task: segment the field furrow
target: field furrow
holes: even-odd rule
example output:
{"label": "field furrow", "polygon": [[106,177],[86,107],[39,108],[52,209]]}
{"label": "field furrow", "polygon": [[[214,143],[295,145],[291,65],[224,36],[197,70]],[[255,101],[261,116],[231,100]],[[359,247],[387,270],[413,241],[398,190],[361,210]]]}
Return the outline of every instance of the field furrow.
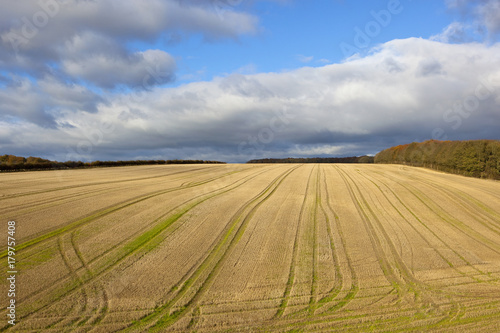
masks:
{"label": "field furrow", "polygon": [[[500,329],[500,182],[469,178],[405,166],[357,164],[271,164],[266,165],[148,166],[62,171],[0,174],[0,216],[4,221],[15,220],[17,228],[16,241],[16,326],[0,323],[0,331],[45,332],[249,332],[356,332],[363,331],[384,332],[457,331],[490,332]],[[7,247],[4,239],[0,245],[0,293],[7,296]],[[7,302],[2,296],[0,316],[7,319]]]}

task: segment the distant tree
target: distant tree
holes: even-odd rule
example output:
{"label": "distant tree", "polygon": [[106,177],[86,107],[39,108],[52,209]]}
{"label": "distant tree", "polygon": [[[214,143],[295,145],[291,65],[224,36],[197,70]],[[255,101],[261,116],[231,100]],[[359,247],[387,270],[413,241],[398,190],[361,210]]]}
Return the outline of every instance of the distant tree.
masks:
{"label": "distant tree", "polygon": [[326,157],[304,158],[290,158],[278,159],[274,158],[258,159],[251,160],[246,163],[301,163],[299,164],[306,163],[374,163],[374,157],[367,156],[363,156],[359,157],[354,156],[352,157]]}
{"label": "distant tree", "polygon": [[131,166],[134,165],[154,165],[177,164],[198,164],[213,163],[222,164],[226,162],[215,161],[193,160],[146,160],[124,161],[96,161],[84,163],[80,161],[76,162],[74,161],[58,162],[30,156],[29,158],[20,157],[13,155],[2,155],[0,158],[0,171],[10,171],[33,170],[67,169],[78,168],[103,167]]}
{"label": "distant tree", "polygon": [[462,174],[469,176],[487,178],[500,179],[500,141],[490,140],[458,141],[442,141],[430,140],[420,143],[414,143],[392,147],[379,152],[375,157],[375,163],[395,163],[427,167],[443,171]]}

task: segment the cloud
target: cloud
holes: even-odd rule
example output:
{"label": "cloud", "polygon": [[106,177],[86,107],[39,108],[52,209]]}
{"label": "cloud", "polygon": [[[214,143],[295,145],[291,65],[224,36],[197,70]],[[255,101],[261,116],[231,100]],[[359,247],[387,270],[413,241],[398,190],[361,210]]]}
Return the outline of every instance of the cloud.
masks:
{"label": "cloud", "polygon": [[323,64],[327,64],[333,62],[328,59],[324,58],[323,58],[316,61],[319,63]]}
{"label": "cloud", "polygon": [[[158,86],[139,93],[115,93],[100,101],[84,85],[64,84],[48,79],[37,85],[26,79],[8,88],[0,98],[7,101],[0,108],[7,108],[8,117],[18,116],[19,121],[14,123],[0,118],[0,129],[12,134],[12,142],[22,142],[22,150],[29,154],[75,159],[174,158],[204,158],[243,162],[251,158],[270,157],[366,154],[397,144],[425,139],[468,139],[481,138],[500,139],[498,131],[500,98],[500,44],[451,44],[413,38],[391,41],[379,46],[366,56],[342,63],[316,67],[306,67],[282,73],[238,74],[215,78],[211,81],[191,83],[172,88]],[[21,148],[1,137],[3,152]],[[95,108],[84,112],[86,100]],[[51,142],[39,142],[38,138],[48,136]],[[39,110],[42,105],[53,105],[52,109]],[[42,127],[43,122],[57,125]]]}
{"label": "cloud", "polygon": [[10,79],[5,87],[0,90],[0,100],[2,100],[0,107],[0,121],[16,124],[21,123],[28,123],[47,128],[57,128],[58,123],[67,123],[74,113],[79,112],[98,113],[98,105],[107,103],[102,97],[82,86],[74,84],[63,83],[52,77],[46,77],[36,82],[24,77],[15,76]]}
{"label": "cloud", "polygon": [[258,19],[252,15],[240,12],[234,7],[225,10],[222,18],[215,7],[204,2],[186,2],[174,0],[151,0],[146,7],[141,0],[112,0],[92,1],[70,0],[61,1],[51,0],[29,0],[0,3],[0,70],[39,78],[56,73],[65,80],[82,80],[101,88],[110,89],[121,86],[135,87],[150,74],[151,67],[162,74],[162,80],[149,80],[149,85],[159,85],[172,81],[175,76],[175,60],[170,54],[155,49],[138,51],[130,47],[135,43],[151,43],[168,40],[173,38],[177,41],[194,34],[202,35],[205,40],[235,39],[244,34],[254,34],[258,32]]}
{"label": "cloud", "polygon": [[45,106],[49,97],[39,90],[32,82],[27,79],[19,78],[14,78],[7,86],[0,90],[0,99],[2,102],[0,108],[0,120],[5,121],[10,121],[15,123],[24,122],[34,123],[44,127],[51,127],[55,126],[55,117],[49,112]]}
{"label": "cloud", "polygon": [[472,28],[464,23],[458,22],[454,22],[449,25],[439,34],[431,36],[430,40],[442,42],[447,43],[461,43],[468,42],[472,41],[470,29]]}
{"label": "cloud", "polygon": [[441,34],[433,37],[437,40],[448,42],[447,39],[451,42],[458,42],[484,39],[492,42],[498,38],[500,31],[500,2],[497,0],[447,0],[446,3],[449,8],[461,15],[461,22],[455,22],[446,28]]}
{"label": "cloud", "polygon": [[418,66],[418,75],[421,76],[425,76],[440,75],[445,74],[443,70],[443,66],[438,60],[434,59],[425,59],[420,62]]}
{"label": "cloud", "polygon": [[485,25],[490,33],[491,34],[496,36],[500,31],[500,2],[492,0],[484,1],[479,7],[478,12],[482,19]]}
{"label": "cloud", "polygon": [[[53,0],[39,1],[30,0],[21,2],[15,2],[3,5],[0,18],[2,22],[2,36],[13,33],[32,39],[24,48],[40,47],[40,41],[48,42],[52,45],[61,41],[67,41],[80,32],[92,32],[123,41],[136,40],[155,40],[166,31],[181,31],[189,33],[201,33],[207,38],[234,38],[242,34],[253,33],[257,32],[258,19],[251,15],[233,10],[227,10],[223,20],[218,16],[213,6],[206,6],[174,0],[151,0],[146,7],[141,0],[113,0],[91,1],[72,0],[58,1]],[[31,26],[35,31],[31,34],[26,34]]]}
{"label": "cloud", "polygon": [[296,57],[300,62],[307,63],[311,62],[314,58],[314,56],[297,55]]}
{"label": "cloud", "polygon": [[92,54],[83,59],[84,55],[71,59],[67,59],[62,62],[62,67],[65,73],[72,77],[84,80],[103,88],[111,89],[122,85],[140,89],[172,82],[175,77],[176,64],[174,58],[166,52],[159,50],[145,50],[147,51],[131,53],[125,56],[102,54]]}

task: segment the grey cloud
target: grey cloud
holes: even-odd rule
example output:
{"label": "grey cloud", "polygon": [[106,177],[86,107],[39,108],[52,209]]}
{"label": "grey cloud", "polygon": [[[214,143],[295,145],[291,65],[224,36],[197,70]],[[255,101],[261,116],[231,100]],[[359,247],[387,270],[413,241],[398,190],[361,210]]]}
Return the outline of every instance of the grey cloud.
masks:
{"label": "grey cloud", "polygon": [[75,36],[60,47],[61,63],[61,68],[64,73],[74,78],[90,82],[100,87],[112,89],[120,85],[138,88],[146,88],[171,82],[175,77],[176,62],[172,56],[162,50],[147,50],[143,52],[129,52],[116,42],[103,36],[92,33],[84,33]]}
{"label": "grey cloud", "polygon": [[264,86],[257,80],[247,77],[241,74],[233,74],[229,76],[222,79],[219,86],[221,89],[227,92],[231,91],[239,95],[250,97],[250,96],[257,97],[260,99],[273,97],[273,92]]}
{"label": "grey cloud", "polygon": [[[30,131],[37,137],[51,134],[53,138],[50,148],[40,147],[31,137],[16,133],[16,139],[43,150],[48,154],[65,151],[67,145],[75,148],[81,140],[90,140],[84,135],[95,130],[99,123],[112,120],[114,130],[104,133],[102,142],[92,146],[91,152],[81,158],[96,159],[155,157],[172,158],[201,158],[243,162],[251,158],[268,157],[343,155],[374,153],[391,145],[433,138],[435,128],[442,128],[442,136],[436,139],[460,139],[479,138],[500,139],[498,131],[500,99],[500,45],[463,44],[455,45],[413,38],[388,42],[367,56],[340,64],[314,68],[304,68],[288,72],[245,75],[232,75],[207,82],[192,83],[174,88],[156,87],[144,92],[144,98],[136,100],[125,94],[113,94],[106,103],[96,104],[97,112],[74,112],[52,113],[57,124],[71,124],[74,128],[51,129],[31,126]],[[477,99],[477,108],[471,111],[453,109],[455,103],[473,102]],[[28,121],[11,126],[30,126]],[[77,87],[70,86],[65,89],[73,93]],[[8,125],[0,121],[0,130]],[[479,88],[481,100],[475,96]],[[405,70],[390,70],[391,66]],[[455,127],[457,119],[462,123]]]}
{"label": "grey cloud", "polygon": [[461,17],[464,22],[455,22],[445,29],[442,34],[434,37],[438,37],[441,41],[448,42],[445,40],[449,38],[449,42],[455,42],[475,40],[477,35],[481,35],[490,41],[496,40],[500,32],[500,2],[497,0],[447,0],[446,2],[449,8],[460,13]]}
{"label": "grey cloud", "polygon": [[485,1],[479,8],[479,14],[481,15],[488,30],[492,35],[498,35],[500,32],[500,2],[493,0]]}
{"label": "grey cloud", "polygon": [[20,78],[12,79],[7,86],[0,91],[0,99],[2,102],[0,106],[0,119],[5,121],[11,119],[15,121],[25,121],[37,124],[44,127],[54,127],[56,123],[54,117],[46,107],[47,100],[50,99],[46,95],[37,90],[29,80]]}
{"label": "grey cloud", "polygon": [[[252,34],[257,32],[258,21],[256,17],[233,9],[225,11],[223,20],[211,5],[186,4],[173,0],[151,0],[146,7],[141,0],[113,0],[91,1],[69,0],[60,1],[52,0],[39,1],[38,0],[0,2],[0,69],[15,73],[25,73],[38,78],[48,74],[53,75],[55,70],[61,70],[60,75],[65,74],[67,80],[81,79],[103,88],[114,88],[121,85],[132,87],[145,85],[143,81],[148,81],[147,85],[153,86],[171,82],[175,77],[175,61],[169,54],[155,50],[136,52],[120,46],[136,41],[145,41],[149,42],[160,40],[168,35],[182,36],[186,34],[199,33],[207,39],[236,38],[242,34]],[[152,67],[161,80],[147,78]]]}
{"label": "grey cloud", "polygon": [[3,120],[10,119],[17,119],[21,121],[25,121],[43,127],[55,128],[59,125],[57,120],[61,117],[60,112],[71,113],[81,111],[95,113],[98,109],[98,105],[106,103],[103,98],[84,87],[73,84],[65,84],[58,81],[52,77],[48,77],[35,83],[25,78],[15,77],[10,80],[8,85],[0,91],[0,99],[2,102],[0,106],[0,116]]}
{"label": "grey cloud", "polygon": [[50,77],[43,80],[39,80],[38,83],[40,89],[45,95],[50,97],[50,101],[47,102],[48,105],[69,111],[81,111],[95,113],[99,104],[105,103],[104,99],[98,95],[81,86],[74,84],[63,83],[55,79]]}
{"label": "grey cloud", "polygon": [[125,122],[131,121],[139,119],[145,119],[148,117],[146,113],[138,109],[132,108],[131,109],[125,110],[124,110],[118,115],[118,119]]}
{"label": "grey cloud", "polygon": [[175,74],[176,64],[174,58],[164,51],[158,50],[149,50],[142,52],[137,52],[123,56],[119,56],[119,54],[102,54],[94,53],[86,56],[83,54],[77,58],[67,59],[62,62],[62,67],[65,73],[72,77],[81,79],[92,83],[100,87],[111,89],[121,86],[126,86],[141,89],[146,89],[156,85],[160,85],[171,82],[175,79]]}
{"label": "grey cloud", "polygon": [[[227,37],[236,37],[240,34],[256,32],[257,19],[247,14],[231,10],[227,12],[222,21],[213,8],[199,5],[186,5],[174,0],[149,0],[147,7],[141,0],[113,0],[91,1],[67,0],[63,1],[49,0],[41,2],[31,1],[4,3],[1,7],[0,22],[10,22],[1,25],[2,29],[1,33],[2,37],[11,31],[22,36],[26,18],[37,28],[36,14],[41,12],[47,14],[49,20],[44,24],[38,24],[38,31],[26,47],[33,43],[37,46],[36,42],[39,38],[52,45],[68,40],[77,33],[84,31],[90,31],[123,41],[136,40],[153,40],[162,35],[164,31],[181,30],[189,32],[199,32],[212,38]],[[51,8],[45,8],[39,3],[47,3],[52,4]]]}
{"label": "grey cloud", "polygon": [[417,74],[419,76],[425,76],[440,75],[445,74],[443,68],[442,64],[438,61],[434,59],[425,59],[420,62],[418,67]]}
{"label": "grey cloud", "polygon": [[397,61],[393,58],[387,58],[384,60],[384,64],[387,68],[389,72],[393,73],[402,72],[405,70],[404,66]]}

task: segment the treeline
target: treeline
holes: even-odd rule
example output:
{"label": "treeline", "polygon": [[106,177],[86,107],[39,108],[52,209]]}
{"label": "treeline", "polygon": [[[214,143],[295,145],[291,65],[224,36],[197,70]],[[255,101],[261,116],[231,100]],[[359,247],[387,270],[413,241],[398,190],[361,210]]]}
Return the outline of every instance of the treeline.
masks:
{"label": "treeline", "polygon": [[431,140],[421,143],[413,143],[392,147],[382,151],[375,156],[375,163],[393,163],[425,167],[447,172],[482,178],[500,179],[500,141],[490,140],[456,141],[441,141]]}
{"label": "treeline", "polygon": [[76,169],[79,168],[106,167],[130,166],[145,165],[176,164],[222,164],[226,162],[197,160],[141,160],[119,161],[98,161],[90,162],[72,161],[62,162],[52,161],[36,157],[30,157],[26,158],[12,155],[4,155],[0,157],[0,171],[15,171],[38,170]]}
{"label": "treeline", "polygon": [[362,156],[358,157],[354,156],[352,157],[329,157],[321,158],[323,157],[309,158],[292,158],[278,159],[274,158],[260,159],[256,159],[248,161],[247,163],[374,163],[374,157],[370,156]]}

